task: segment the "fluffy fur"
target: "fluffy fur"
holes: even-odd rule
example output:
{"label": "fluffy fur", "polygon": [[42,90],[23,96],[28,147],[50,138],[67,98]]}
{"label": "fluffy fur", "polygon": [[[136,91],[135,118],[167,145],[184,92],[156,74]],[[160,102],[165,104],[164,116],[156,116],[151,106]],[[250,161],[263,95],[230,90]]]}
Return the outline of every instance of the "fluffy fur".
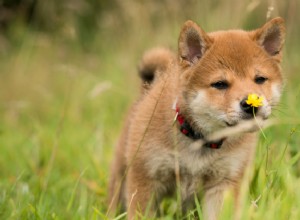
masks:
{"label": "fluffy fur", "polygon": [[[239,193],[239,187],[246,168],[253,159],[257,137],[257,126],[249,126],[244,129],[238,129],[246,121],[252,118],[241,109],[240,103],[250,93],[255,93],[264,98],[263,106],[259,108],[256,114],[256,118],[263,122],[270,116],[272,108],[279,100],[282,87],[282,79],[280,65],[285,30],[283,20],[277,17],[268,22],[261,28],[249,32],[241,30],[234,30],[205,33],[198,25],[191,21],[187,21],[182,28],[179,38],[177,57],[165,49],[156,49],[149,52],[145,55],[140,66],[140,74],[146,83],[141,96],[131,110],[124,129],[116,149],[115,158],[112,165],[109,194],[109,212],[115,211],[119,203],[128,210],[128,218],[133,219],[138,212],[144,213],[148,206],[151,215],[156,215],[157,206],[163,197],[174,194],[179,186],[182,199],[183,211],[193,205],[194,196],[202,192],[203,209],[205,219],[213,220],[217,218],[222,205],[224,191],[230,188],[234,190],[237,200]],[[199,131],[206,137],[214,137],[215,133],[223,135],[226,139],[220,149],[214,149],[206,148],[201,145],[201,140],[197,142],[181,133],[176,122],[174,123],[175,112],[173,108],[174,101],[194,129]],[[222,89],[212,86],[217,82],[225,82],[228,87]],[[267,80],[262,82],[257,80],[260,76]],[[233,135],[225,129],[235,129]]]}

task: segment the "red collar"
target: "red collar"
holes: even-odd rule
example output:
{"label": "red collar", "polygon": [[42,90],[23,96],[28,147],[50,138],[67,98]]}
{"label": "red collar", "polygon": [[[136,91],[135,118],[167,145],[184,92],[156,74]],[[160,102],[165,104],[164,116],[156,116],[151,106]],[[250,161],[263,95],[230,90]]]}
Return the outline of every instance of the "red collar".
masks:
{"label": "red collar", "polygon": [[[176,106],[176,119],[178,122],[180,126],[180,128],[179,128],[181,132],[182,133],[186,136],[194,140],[198,140],[201,139],[205,140],[205,139],[202,133],[195,131],[190,124],[186,121],[184,116],[180,113],[180,110],[178,106]],[[205,141],[205,144],[202,146],[208,147],[206,148],[218,149],[222,146],[224,139],[222,139],[216,142],[209,142]]]}

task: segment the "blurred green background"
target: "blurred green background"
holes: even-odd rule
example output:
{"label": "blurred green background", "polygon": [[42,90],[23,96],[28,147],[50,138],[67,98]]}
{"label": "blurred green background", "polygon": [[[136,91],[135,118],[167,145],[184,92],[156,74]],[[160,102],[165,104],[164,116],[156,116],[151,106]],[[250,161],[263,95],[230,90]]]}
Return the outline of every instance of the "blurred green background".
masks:
{"label": "blurred green background", "polygon": [[[262,26],[268,19],[278,16],[285,18],[287,29],[286,44],[284,49],[283,70],[286,84],[281,104],[274,109],[274,117],[280,120],[279,124],[266,130],[267,139],[261,138],[258,148],[254,169],[254,175],[244,194],[243,219],[300,219],[300,191],[299,133],[300,115],[299,107],[300,84],[300,17],[299,12],[300,0],[244,0],[188,0],[184,1],[158,0],[149,1],[141,0],[50,0],[0,0],[0,219],[106,219],[106,197],[110,163],[114,146],[121,128],[123,119],[130,105],[138,95],[140,82],[137,75],[137,65],[144,51],[154,46],[165,46],[176,50],[179,31],[182,24],[188,19],[194,20],[207,32],[222,29],[234,29],[239,28],[250,30]],[[163,207],[165,215],[160,219],[175,219],[176,211],[172,203]],[[223,219],[231,219],[230,206],[225,206]]]}

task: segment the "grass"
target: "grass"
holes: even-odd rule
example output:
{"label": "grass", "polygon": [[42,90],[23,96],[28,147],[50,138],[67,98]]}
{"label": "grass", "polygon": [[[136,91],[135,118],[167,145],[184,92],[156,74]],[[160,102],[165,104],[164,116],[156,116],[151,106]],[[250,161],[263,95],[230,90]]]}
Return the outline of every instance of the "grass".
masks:
{"label": "grass", "polygon": [[[11,31],[11,43],[0,49],[0,219],[104,219],[107,207],[105,202],[110,163],[114,145],[121,130],[123,117],[139,91],[139,81],[136,75],[136,66],[143,50],[149,47],[163,44],[176,48],[176,41],[180,26],[185,19],[189,17],[197,21],[207,21],[204,25],[207,30],[240,26],[251,26],[251,18],[255,13],[249,10],[246,18],[241,12],[245,4],[234,6],[240,8],[236,16],[243,17],[243,22],[234,22],[235,19],[224,19],[219,23],[215,17],[209,17],[206,11],[202,16],[196,13],[201,4],[194,0],[195,9],[187,7],[185,14],[175,17],[181,10],[174,8],[168,8],[166,16],[161,14],[162,24],[157,24],[155,19],[145,13],[150,3],[142,7],[139,3],[129,3],[136,7],[124,24],[133,22],[132,28],[115,23],[119,29],[107,28],[105,33],[100,33],[89,50],[82,49],[80,42],[76,38],[61,38],[55,34],[43,34],[18,25]],[[274,117],[280,120],[279,124],[264,130],[266,138],[262,136],[258,145],[252,177],[249,184],[245,183],[243,187],[242,210],[241,215],[243,219],[300,219],[300,192],[298,188],[300,184],[300,154],[298,148],[300,144],[300,116],[299,87],[300,79],[299,50],[300,46],[295,39],[299,35],[292,20],[287,20],[289,33],[285,50],[283,68],[286,78],[286,84],[281,104],[274,110]],[[177,215],[176,202],[172,200],[162,202],[161,208],[166,215],[160,219],[172,219]],[[233,206],[231,194],[228,192],[221,219],[231,219]],[[220,16],[223,8],[229,14],[228,7],[220,3],[218,7],[206,6],[212,14]],[[146,17],[138,20],[139,7]],[[201,204],[197,201],[196,213],[201,213]],[[115,219],[125,219],[125,213]],[[140,32],[141,26],[146,31]],[[192,213],[189,218],[193,220]]]}

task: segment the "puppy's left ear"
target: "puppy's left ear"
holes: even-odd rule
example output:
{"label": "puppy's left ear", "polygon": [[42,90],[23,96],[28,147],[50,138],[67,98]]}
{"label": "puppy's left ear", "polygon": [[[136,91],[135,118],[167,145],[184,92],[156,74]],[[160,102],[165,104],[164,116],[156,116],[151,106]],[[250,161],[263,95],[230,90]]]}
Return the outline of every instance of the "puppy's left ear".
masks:
{"label": "puppy's left ear", "polygon": [[178,46],[179,59],[184,66],[191,66],[195,64],[199,59],[201,59],[208,48],[209,48],[213,41],[212,40],[197,24],[192,21],[186,21],[182,28],[179,39]]}
{"label": "puppy's left ear", "polygon": [[264,48],[264,49],[268,54],[274,58],[279,61],[281,60],[281,51],[284,43],[285,33],[285,28],[284,21],[282,18],[278,17],[273,19],[268,22],[262,27],[254,32],[254,40],[256,40],[260,46]]}

